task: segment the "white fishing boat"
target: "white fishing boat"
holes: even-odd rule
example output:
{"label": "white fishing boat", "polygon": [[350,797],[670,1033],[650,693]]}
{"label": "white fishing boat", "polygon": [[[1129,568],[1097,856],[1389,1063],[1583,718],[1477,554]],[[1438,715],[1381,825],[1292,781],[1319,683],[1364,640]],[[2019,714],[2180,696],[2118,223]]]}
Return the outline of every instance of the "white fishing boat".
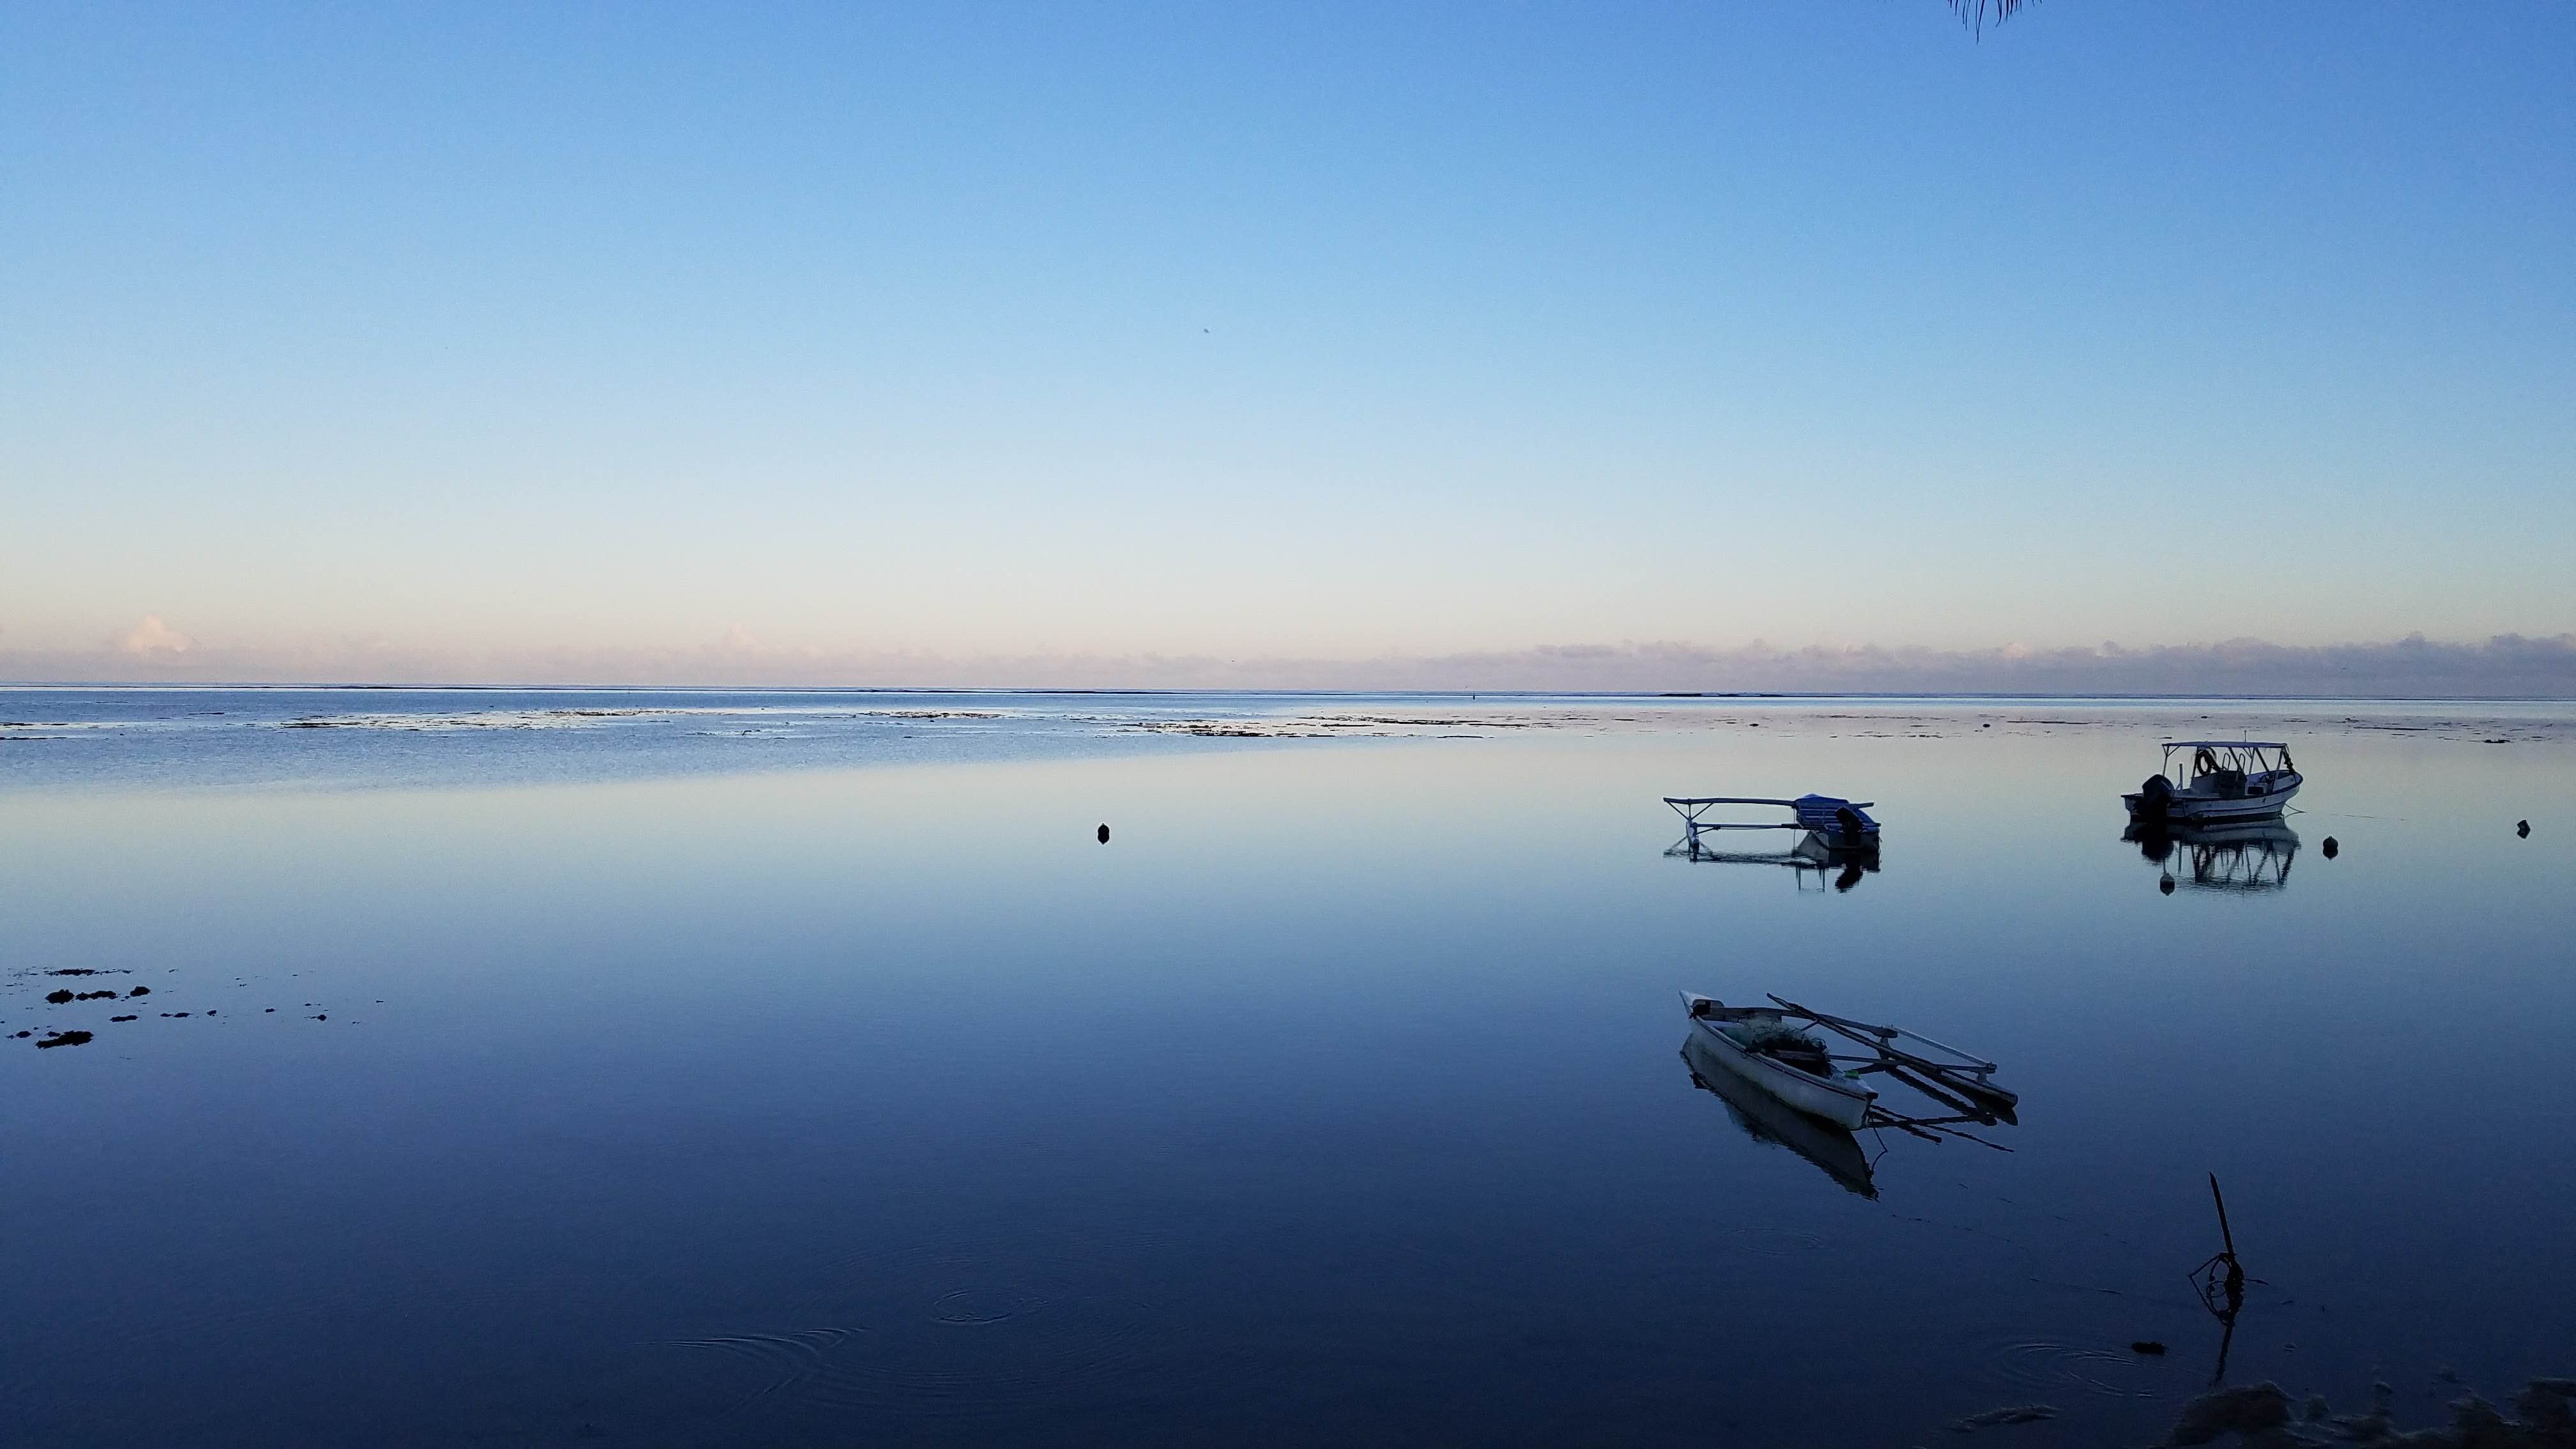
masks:
{"label": "white fishing boat", "polygon": [[1862,1127],[1878,1094],[1852,1074],[1839,1070],[1819,1038],[1790,1023],[1777,1008],[1728,1007],[1714,999],[1683,991],[1682,998],[1694,1027],[1715,1061],[1794,1109],[1851,1130]]}
{"label": "white fishing boat", "polygon": [[2164,768],[2122,798],[2132,818],[2144,821],[2210,821],[2259,818],[2279,814],[2303,784],[2286,744],[2278,742],[2172,741],[2163,744]]}
{"label": "white fishing boat", "polygon": [[[1996,1064],[1916,1033],[1819,1012],[1774,995],[1771,1007],[1728,1006],[1717,999],[1685,991],[1680,994],[1696,1040],[1710,1049],[1707,1057],[1797,1110],[1848,1129],[1884,1125],[1931,1136],[1957,1122],[2012,1122],[2019,1096],[1992,1081]],[[1942,1104],[1956,1115],[1924,1118],[1899,1116],[1876,1106],[1879,1095],[1862,1077],[1882,1073]],[[1866,1055],[1829,1052],[1819,1030],[1868,1049]]]}

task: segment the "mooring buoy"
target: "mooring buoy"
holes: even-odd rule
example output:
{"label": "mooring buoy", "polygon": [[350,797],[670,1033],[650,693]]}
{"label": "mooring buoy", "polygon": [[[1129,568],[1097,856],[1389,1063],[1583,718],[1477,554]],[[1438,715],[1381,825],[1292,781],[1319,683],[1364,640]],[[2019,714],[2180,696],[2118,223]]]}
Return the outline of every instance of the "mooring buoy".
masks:
{"label": "mooring buoy", "polygon": [[1109,842],[1111,833],[1109,827],[1104,823],[1097,827],[1097,839],[1099,843],[1104,845]]}

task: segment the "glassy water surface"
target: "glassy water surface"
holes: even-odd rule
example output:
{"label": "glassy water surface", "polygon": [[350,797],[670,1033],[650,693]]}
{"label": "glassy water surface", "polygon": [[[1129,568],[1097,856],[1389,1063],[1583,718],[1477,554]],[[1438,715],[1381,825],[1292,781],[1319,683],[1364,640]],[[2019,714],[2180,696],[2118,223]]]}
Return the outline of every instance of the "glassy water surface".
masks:
{"label": "glassy water surface", "polygon": [[[2576,1020],[2576,716],[2566,706],[1358,697],[16,690],[0,692],[0,1229],[17,1248],[0,1288],[0,1417],[37,1444],[512,1443],[1915,1443],[1997,1405],[2049,1404],[2057,1418],[1993,1433],[2027,1445],[2150,1441],[2219,1370],[2358,1407],[2384,1378],[2403,1418],[2576,1367],[2576,1085],[2562,1063]],[[1823,1141],[1685,1059],[1680,989],[1897,1022],[1996,1059],[2020,1119],[1935,1143],[1889,1129]],[[2169,736],[2287,738],[2310,782],[2280,827],[2214,840],[2124,841],[2121,805]],[[1878,866],[1687,858],[1662,795],[1806,792],[1870,799],[1887,832]],[[2229,1336],[2185,1279],[2218,1246],[2213,1171],[2254,1280]]]}

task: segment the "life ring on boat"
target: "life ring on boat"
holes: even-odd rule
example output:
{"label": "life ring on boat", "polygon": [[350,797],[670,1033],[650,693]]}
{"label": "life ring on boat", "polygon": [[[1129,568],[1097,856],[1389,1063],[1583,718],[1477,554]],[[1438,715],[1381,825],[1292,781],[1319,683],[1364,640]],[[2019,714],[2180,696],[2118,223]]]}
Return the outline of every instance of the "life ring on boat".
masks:
{"label": "life ring on boat", "polygon": [[2194,757],[2193,770],[2195,777],[2217,773],[2218,763],[2212,751],[2204,747],[2197,750]]}

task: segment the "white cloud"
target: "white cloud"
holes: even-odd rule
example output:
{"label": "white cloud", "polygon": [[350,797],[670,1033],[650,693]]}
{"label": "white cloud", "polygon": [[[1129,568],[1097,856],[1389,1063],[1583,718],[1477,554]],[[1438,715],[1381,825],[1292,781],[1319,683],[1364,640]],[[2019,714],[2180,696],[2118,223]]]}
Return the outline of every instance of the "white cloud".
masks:
{"label": "white cloud", "polygon": [[135,628],[122,637],[119,647],[125,654],[140,658],[161,658],[186,653],[194,643],[189,636],[170,627],[158,615],[146,615]]}
{"label": "white cloud", "polygon": [[101,649],[62,652],[0,647],[0,681],[167,681],[422,684],[662,684],[755,687],[814,686],[1345,689],[1862,692],[2465,698],[2511,696],[2576,699],[2576,635],[2289,645],[2250,639],[2172,645],[2040,647],[2023,644],[1968,651],[1862,644],[1834,647],[1712,646],[1685,642],[1567,643],[1510,651],[1360,658],[1051,654],[970,656],[876,649],[779,648],[732,629],[694,648],[528,646],[490,651],[411,645],[379,639],[313,640],[294,646],[200,647],[155,616]]}

